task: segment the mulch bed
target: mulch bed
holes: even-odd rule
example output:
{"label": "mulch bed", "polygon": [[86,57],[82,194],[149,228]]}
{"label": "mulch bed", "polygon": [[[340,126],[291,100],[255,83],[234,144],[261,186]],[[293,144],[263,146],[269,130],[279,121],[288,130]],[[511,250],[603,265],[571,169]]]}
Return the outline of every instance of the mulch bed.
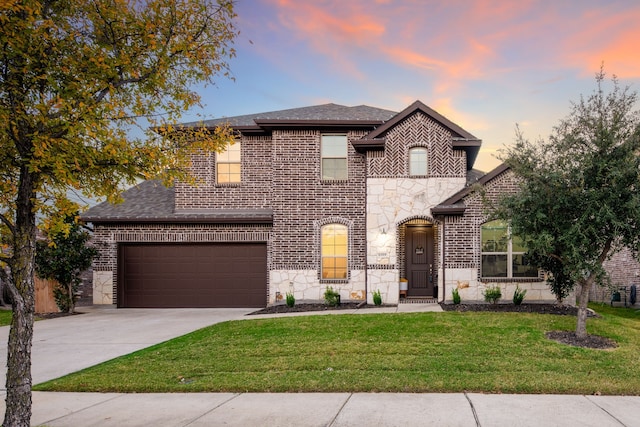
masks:
{"label": "mulch bed", "polygon": [[[543,314],[566,315],[576,316],[578,311],[578,307],[552,304],[520,304],[522,305],[507,304],[440,304],[444,311],[457,311],[462,312],[471,311],[494,312],[510,312],[533,313]],[[590,310],[589,317],[597,316],[598,315]]]}
{"label": "mulch bed", "polygon": [[[342,303],[337,306],[331,306],[321,303],[299,303],[301,304],[296,304],[292,307],[288,307],[286,304],[273,305],[248,314],[250,315],[277,314],[299,312],[328,311],[339,310],[351,310],[358,309],[361,303]],[[374,307],[366,304],[359,308],[368,308]]]}
{"label": "mulch bed", "polygon": [[617,343],[609,338],[603,337],[596,335],[588,335],[584,338],[577,338],[574,331],[551,331],[546,333],[546,338],[568,345],[593,349],[611,349],[617,347]]}

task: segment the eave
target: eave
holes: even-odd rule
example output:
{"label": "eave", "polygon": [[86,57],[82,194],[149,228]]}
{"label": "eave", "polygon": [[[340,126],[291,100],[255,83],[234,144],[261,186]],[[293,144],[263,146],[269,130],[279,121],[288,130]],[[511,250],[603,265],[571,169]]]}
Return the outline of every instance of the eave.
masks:
{"label": "eave", "polygon": [[177,213],[169,215],[159,216],[139,216],[135,217],[129,216],[102,216],[100,217],[82,216],[83,221],[95,224],[122,224],[126,223],[135,224],[143,223],[162,224],[265,224],[273,224],[273,212],[270,210],[218,210],[204,213]]}
{"label": "eave", "polygon": [[377,138],[373,139],[365,139],[353,140],[351,143],[355,150],[360,153],[364,153],[367,151],[373,151],[384,150],[386,141],[386,138]]}
{"label": "eave", "polygon": [[463,204],[458,204],[454,205],[440,205],[436,206],[431,209],[431,213],[434,215],[448,215],[452,216],[463,215],[466,210],[466,206]]}
{"label": "eave", "polygon": [[359,129],[372,129],[384,122],[377,120],[296,120],[274,119],[256,119],[255,122],[257,126],[264,130],[285,129],[295,128],[296,129],[338,129],[342,130]]}

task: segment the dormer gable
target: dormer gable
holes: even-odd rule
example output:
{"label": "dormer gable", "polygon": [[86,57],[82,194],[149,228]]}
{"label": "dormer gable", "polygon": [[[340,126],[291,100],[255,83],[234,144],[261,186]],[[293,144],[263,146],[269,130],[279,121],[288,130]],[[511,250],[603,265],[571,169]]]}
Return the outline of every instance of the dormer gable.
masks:
{"label": "dormer gable", "polygon": [[392,130],[412,116],[421,112],[451,134],[452,146],[453,150],[464,150],[467,158],[466,164],[467,170],[471,170],[480,149],[482,141],[467,131],[418,100],[375,129],[363,138],[352,143],[356,150],[363,153],[367,151],[384,150],[387,136]]}

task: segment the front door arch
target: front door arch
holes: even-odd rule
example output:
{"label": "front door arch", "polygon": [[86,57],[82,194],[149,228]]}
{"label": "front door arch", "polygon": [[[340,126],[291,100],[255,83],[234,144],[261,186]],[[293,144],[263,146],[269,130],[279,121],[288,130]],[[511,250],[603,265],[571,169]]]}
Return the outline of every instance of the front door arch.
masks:
{"label": "front door arch", "polygon": [[405,264],[406,274],[408,281],[408,297],[435,297],[434,289],[436,273],[437,269],[434,263],[434,228],[432,224],[420,224],[418,225],[410,224],[406,226],[405,241]]}

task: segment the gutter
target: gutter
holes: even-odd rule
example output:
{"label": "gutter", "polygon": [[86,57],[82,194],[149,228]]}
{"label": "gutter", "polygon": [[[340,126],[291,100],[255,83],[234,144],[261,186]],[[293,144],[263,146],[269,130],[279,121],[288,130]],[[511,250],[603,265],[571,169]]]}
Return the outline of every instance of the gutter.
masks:
{"label": "gutter", "polygon": [[364,183],[365,197],[364,213],[365,219],[365,239],[366,243],[364,247],[364,258],[365,288],[365,299],[362,303],[358,305],[358,309],[367,304],[368,300],[368,249],[369,241],[367,237],[368,203],[368,164],[367,160],[366,151],[361,153],[364,157],[365,169],[365,179]]}
{"label": "gutter", "polygon": [[443,269],[442,274],[442,302],[444,303],[446,300],[446,219],[443,215],[442,220],[442,265]]}

